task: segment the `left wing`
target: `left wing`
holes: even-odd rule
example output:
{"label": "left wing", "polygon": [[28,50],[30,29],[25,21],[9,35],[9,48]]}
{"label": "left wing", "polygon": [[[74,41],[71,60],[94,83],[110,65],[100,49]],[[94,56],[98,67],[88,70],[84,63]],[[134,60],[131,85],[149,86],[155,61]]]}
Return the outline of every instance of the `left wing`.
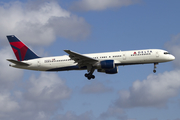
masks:
{"label": "left wing", "polygon": [[74,63],[78,63],[78,66],[81,67],[85,66],[92,65],[97,62],[99,61],[97,60],[92,58],[78,53],[74,52],[70,50],[63,50],[67,53],[68,53],[70,58],[76,62]]}

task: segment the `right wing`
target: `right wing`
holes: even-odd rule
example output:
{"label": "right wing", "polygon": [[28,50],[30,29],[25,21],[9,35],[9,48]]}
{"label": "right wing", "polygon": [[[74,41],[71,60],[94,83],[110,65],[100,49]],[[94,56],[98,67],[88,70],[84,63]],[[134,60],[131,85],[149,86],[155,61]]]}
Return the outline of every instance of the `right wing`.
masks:
{"label": "right wing", "polygon": [[24,66],[29,66],[29,64],[19,61],[18,61],[11,59],[7,59],[7,61],[11,62],[17,65]]}
{"label": "right wing", "polygon": [[74,52],[70,50],[63,50],[70,55],[68,56],[77,63],[78,63],[78,66],[81,67],[85,66],[92,65],[97,62],[99,61],[97,60],[92,58],[78,53]]}

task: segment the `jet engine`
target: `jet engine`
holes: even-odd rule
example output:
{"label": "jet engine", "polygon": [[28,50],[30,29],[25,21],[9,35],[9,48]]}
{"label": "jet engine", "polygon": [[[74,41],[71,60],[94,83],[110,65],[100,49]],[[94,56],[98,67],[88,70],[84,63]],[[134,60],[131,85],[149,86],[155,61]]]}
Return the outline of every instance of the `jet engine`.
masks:
{"label": "jet engine", "polygon": [[114,60],[103,60],[105,61],[101,61],[97,64],[96,65],[97,68],[100,69],[106,69],[104,70],[108,69],[112,69],[116,67],[115,66]]}
{"label": "jet engine", "polygon": [[118,67],[116,67],[112,69],[97,69],[98,72],[103,72],[107,74],[114,74],[118,73]]}

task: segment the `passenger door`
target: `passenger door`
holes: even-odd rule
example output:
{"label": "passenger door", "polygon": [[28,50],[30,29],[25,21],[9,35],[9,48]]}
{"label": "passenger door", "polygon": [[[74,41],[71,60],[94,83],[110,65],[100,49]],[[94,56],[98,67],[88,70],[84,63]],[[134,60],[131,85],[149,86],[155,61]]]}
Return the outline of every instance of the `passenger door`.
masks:
{"label": "passenger door", "polygon": [[158,59],[159,55],[159,52],[157,50],[156,52],[156,56]]}
{"label": "passenger door", "polygon": [[40,67],[41,65],[40,60],[37,61],[37,66]]}
{"label": "passenger door", "polygon": [[124,52],[123,55],[123,60],[126,60],[126,56]]}

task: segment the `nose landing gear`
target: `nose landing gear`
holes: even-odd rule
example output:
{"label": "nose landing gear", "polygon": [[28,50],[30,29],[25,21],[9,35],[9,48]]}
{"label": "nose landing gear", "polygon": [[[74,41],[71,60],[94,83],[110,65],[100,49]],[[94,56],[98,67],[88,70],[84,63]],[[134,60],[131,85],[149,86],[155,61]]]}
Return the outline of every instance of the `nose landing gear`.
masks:
{"label": "nose landing gear", "polygon": [[159,63],[154,63],[154,68],[153,72],[156,73],[156,67],[157,69],[156,65]]}

